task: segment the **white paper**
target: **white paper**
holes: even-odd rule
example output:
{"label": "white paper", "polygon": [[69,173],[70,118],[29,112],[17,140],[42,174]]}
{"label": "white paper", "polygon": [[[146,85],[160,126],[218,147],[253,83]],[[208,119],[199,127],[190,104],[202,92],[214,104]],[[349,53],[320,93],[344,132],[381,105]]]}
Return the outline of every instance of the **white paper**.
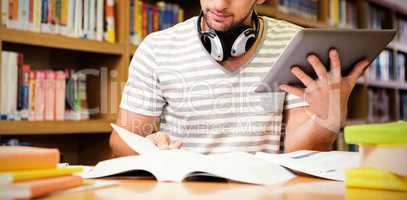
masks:
{"label": "white paper", "polygon": [[146,138],[138,135],[118,126],[112,123],[111,124],[111,125],[115,131],[129,147],[141,155],[146,154],[151,154],[159,152],[159,148],[149,140]]}
{"label": "white paper", "polygon": [[354,167],[358,167],[360,162],[358,153],[356,152],[332,151],[328,152],[308,151],[304,150],[285,154],[269,154],[261,152],[256,153],[256,157],[260,158],[265,160],[288,168],[297,171],[305,173],[311,175],[332,180],[341,181],[345,181],[345,175],[346,169]]}

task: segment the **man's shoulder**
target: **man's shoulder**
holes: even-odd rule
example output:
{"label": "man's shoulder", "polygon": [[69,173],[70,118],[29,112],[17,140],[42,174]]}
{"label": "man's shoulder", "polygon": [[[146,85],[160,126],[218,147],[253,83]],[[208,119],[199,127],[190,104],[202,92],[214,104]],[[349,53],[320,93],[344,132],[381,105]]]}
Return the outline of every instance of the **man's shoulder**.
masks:
{"label": "man's shoulder", "polygon": [[190,33],[196,29],[196,17],[191,17],[193,18],[188,19],[173,26],[169,28],[149,34],[144,40],[151,44],[155,44],[160,45],[160,43],[165,42],[182,40],[186,39],[191,36],[186,33]]}
{"label": "man's shoulder", "polygon": [[297,31],[302,29],[304,28],[300,26],[284,20],[280,20],[275,18],[273,18],[266,16],[262,16],[262,19],[263,17],[265,24],[266,22],[268,26],[278,30],[279,29],[286,29],[297,30]]}

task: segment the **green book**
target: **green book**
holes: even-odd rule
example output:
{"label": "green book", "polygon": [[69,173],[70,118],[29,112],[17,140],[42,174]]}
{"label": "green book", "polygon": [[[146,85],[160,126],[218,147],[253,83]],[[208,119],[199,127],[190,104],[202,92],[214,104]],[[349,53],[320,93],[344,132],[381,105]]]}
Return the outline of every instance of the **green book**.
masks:
{"label": "green book", "polygon": [[389,144],[400,145],[407,144],[407,121],[397,121],[399,122],[377,124],[357,125],[349,126],[344,129],[345,138],[345,142],[349,144]]}

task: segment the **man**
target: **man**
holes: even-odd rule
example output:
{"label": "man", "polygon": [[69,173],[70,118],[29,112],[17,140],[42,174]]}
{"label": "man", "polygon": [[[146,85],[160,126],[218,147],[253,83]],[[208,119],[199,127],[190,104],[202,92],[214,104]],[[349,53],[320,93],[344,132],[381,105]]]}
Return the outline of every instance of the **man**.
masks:
{"label": "man", "polygon": [[[265,0],[200,0],[202,12],[200,17],[195,17],[166,30],[148,35],[136,51],[129,68],[129,78],[123,93],[117,124],[135,133],[146,137],[159,147],[165,149],[180,148],[201,153],[216,153],[234,151],[256,152],[261,151],[274,153],[287,152],[304,149],[321,150],[328,150],[334,141],[341,124],[346,119],[348,98],[358,78],[363,72],[369,61],[365,60],[356,65],[353,72],[347,77],[341,77],[339,54],[333,49],[329,53],[331,61],[331,71],[326,71],[324,66],[314,54],[307,59],[318,75],[318,79],[313,80],[298,68],[293,68],[292,73],[302,81],[307,88],[303,89],[281,84],[280,89],[286,92],[262,93],[254,93],[256,88],[300,27],[286,22],[266,17],[258,17],[254,11],[256,5],[264,3]],[[114,131],[109,141],[115,156],[136,155]],[[156,123],[160,123],[160,131],[153,133]]]}

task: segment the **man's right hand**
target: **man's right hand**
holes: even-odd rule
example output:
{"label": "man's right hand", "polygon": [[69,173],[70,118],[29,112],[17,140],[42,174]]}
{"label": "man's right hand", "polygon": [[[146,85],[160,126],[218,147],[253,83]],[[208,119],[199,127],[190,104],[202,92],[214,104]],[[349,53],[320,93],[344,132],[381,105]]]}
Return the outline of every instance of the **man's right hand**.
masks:
{"label": "man's right hand", "polygon": [[159,131],[152,134],[146,136],[146,138],[153,142],[158,148],[163,150],[168,149],[180,149],[182,145],[182,142],[180,141],[171,142],[171,140],[168,135],[164,132]]}

